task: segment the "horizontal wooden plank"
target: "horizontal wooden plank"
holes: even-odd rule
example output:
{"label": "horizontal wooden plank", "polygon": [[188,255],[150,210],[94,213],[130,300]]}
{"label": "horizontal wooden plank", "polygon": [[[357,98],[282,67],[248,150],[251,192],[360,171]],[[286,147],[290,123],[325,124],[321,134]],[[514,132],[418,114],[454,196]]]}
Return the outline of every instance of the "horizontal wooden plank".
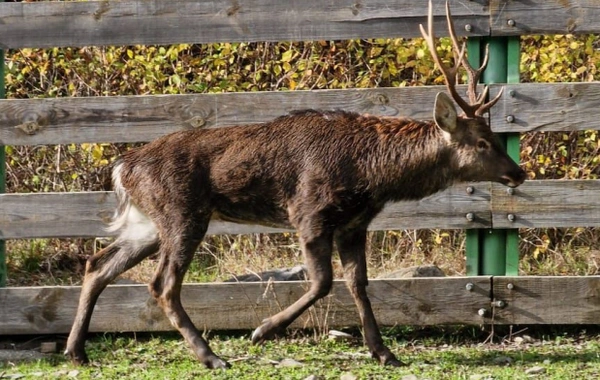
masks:
{"label": "horizontal wooden plank", "polygon": [[[567,131],[600,129],[600,120],[595,113],[589,111],[600,109],[600,83],[525,83],[505,85],[504,95],[500,101],[493,109],[491,115],[491,124],[495,132],[561,131]],[[495,94],[498,90],[499,86],[494,86],[491,92]]]}
{"label": "horizontal wooden plank", "polygon": [[[0,238],[82,237],[107,236],[105,228],[112,216],[116,201],[113,192],[83,192],[79,193],[42,193],[0,194]],[[490,183],[473,184],[475,192],[469,195],[465,190],[468,185],[462,184],[431,196],[423,200],[414,202],[402,202],[389,204],[373,222],[370,228],[376,230],[425,228],[441,228],[454,229],[491,227],[491,220],[489,191]],[[286,230],[254,225],[247,225],[218,221],[211,221],[208,234],[236,234],[280,232]],[[474,221],[468,221],[465,217],[468,212],[474,213]]]}
{"label": "horizontal wooden plank", "polygon": [[576,277],[566,276],[554,277],[521,276],[523,277],[493,277],[493,284],[494,300],[504,302],[503,307],[494,307],[494,314],[493,323],[498,324],[597,324],[600,319],[600,276],[580,276]]}
{"label": "horizontal wooden plank", "polygon": [[[469,324],[491,323],[496,324],[595,324],[600,317],[600,276],[558,277],[521,276],[517,277],[481,277],[420,278],[385,280],[371,280],[368,291],[377,319],[382,326],[405,325]],[[182,291],[183,304],[198,328],[208,330],[253,329],[265,318],[285,308],[301,296],[308,288],[308,282],[272,282],[268,283],[239,283],[185,284]],[[0,289],[0,321],[0,335],[33,334],[61,334],[68,333],[76,311],[80,287],[10,287]],[[100,297],[92,318],[90,331],[99,332],[150,331],[167,331],[173,329],[149,293],[146,285],[114,285],[107,288]],[[353,301],[342,281],[335,281],[331,294],[302,316],[293,327],[341,326],[356,326],[359,321]],[[479,315],[480,309],[485,311],[484,318]]]}
{"label": "horizontal wooden plank", "polygon": [[[498,184],[492,184],[492,202],[493,224],[494,228],[575,227],[595,227],[600,226],[600,180],[536,180],[534,181],[527,181],[513,191],[513,195],[509,195],[506,187]],[[509,214],[514,215],[514,221],[509,220]]]}
{"label": "horizontal wooden plank", "polygon": [[[94,142],[144,142],[181,129],[221,127],[266,122],[294,110],[310,108],[323,109],[339,109],[384,116],[406,117],[418,119],[431,119],[434,99],[438,92],[446,91],[444,86],[428,86],[424,87],[271,92],[136,96],[30,99],[14,99],[0,100],[0,145],[28,145]],[[556,83],[552,84],[522,84],[506,85],[504,96],[491,112],[491,127],[496,132],[557,131],[600,129],[600,120],[587,110],[600,107],[600,83]],[[491,91],[496,93],[502,86],[494,85]],[[507,122],[507,116],[513,116],[513,122]],[[459,91],[464,92],[465,87],[461,85]],[[269,106],[256,107],[257,103]]]}
{"label": "horizontal wooden plank", "polygon": [[[140,142],[149,141],[168,133],[183,129],[198,128],[209,128],[266,122],[294,110],[311,108],[320,109],[341,109],[384,116],[398,116],[425,119],[432,119],[434,99],[437,93],[446,89],[442,86],[422,87],[334,90],[209,94],[66,98],[28,99],[16,99],[0,100],[0,145],[27,145],[93,142]],[[265,105],[257,108],[257,104]]]}
{"label": "horizontal wooden plank", "polygon": [[[74,46],[233,42],[244,41],[286,41],[331,40],[366,38],[409,37],[420,36],[418,25],[426,22],[427,3],[423,1],[403,0],[392,1],[374,0],[363,2],[352,0],[308,0],[292,2],[273,0],[199,1],[195,0],[130,0],[124,1],[43,2],[0,3],[0,48]],[[486,6],[480,2],[465,3],[457,0],[450,0],[458,34],[465,34],[465,24],[471,25],[469,35],[489,35],[489,12]],[[436,2],[434,10],[436,28],[439,36],[447,34],[444,15],[444,3]]]}
{"label": "horizontal wooden plank", "polygon": [[[465,192],[467,184],[459,184],[443,192],[438,193],[420,201],[390,203],[373,222],[369,229],[376,230],[438,228],[450,229],[495,228],[584,227],[600,226],[600,180],[538,180],[526,182],[509,194],[508,188],[500,184],[484,183],[470,184],[476,191],[470,195]],[[115,206],[115,200],[112,192],[90,192],[86,193],[44,193],[0,194],[0,238],[85,237],[106,236],[104,229],[111,217]],[[281,232],[286,230],[254,225],[246,225],[217,221],[212,221],[209,228],[208,234],[236,234]],[[469,222],[465,216],[473,212],[474,220]],[[509,214],[514,216],[509,220]]]}
{"label": "horizontal wooden plank", "polygon": [[[402,325],[473,324],[483,323],[478,313],[479,309],[490,305],[491,282],[489,277],[452,278],[422,278],[383,280],[371,280],[368,289],[370,299],[379,323],[384,326]],[[197,328],[207,330],[252,329],[258,326],[263,319],[278,312],[298,299],[308,288],[308,282],[273,282],[269,283],[237,283],[187,284],[182,287],[182,302]],[[28,288],[0,288],[0,321],[0,335],[53,333],[58,334],[68,333],[74,318],[81,287],[32,287]],[[146,285],[115,285],[107,288],[100,296],[91,321],[90,331],[100,332],[145,331],[165,331],[173,329],[159,307],[149,293]],[[353,300],[342,281],[334,281],[333,292],[297,320],[293,327],[338,326],[354,326],[360,323]],[[471,292],[466,289],[466,283],[474,284]]]}
{"label": "horizontal wooden plank", "polygon": [[[290,3],[273,0],[222,2],[213,1],[177,0],[166,2],[158,0],[131,0],[125,1],[46,2],[0,3],[0,48],[9,48],[99,45],[115,45],[268,41],[333,40],[343,39],[401,37],[419,37],[418,25],[425,22],[427,3],[408,0],[389,2],[381,0],[359,3],[354,1],[314,0]],[[451,5],[458,33],[471,36],[504,35],[586,33],[598,33],[600,29],[600,5],[594,0],[563,1],[559,0],[536,0],[525,3],[506,0],[491,0],[489,6],[484,2],[463,2],[452,0]],[[438,36],[446,35],[443,2],[435,2],[434,7],[435,22]],[[468,34],[465,27],[468,23],[470,27]]]}
{"label": "horizontal wooden plank", "polygon": [[87,193],[34,193],[12,194],[0,194],[0,238],[4,239],[17,238],[52,237],[89,237],[106,235],[103,230],[112,217],[116,203],[113,192],[89,192]]}
{"label": "horizontal wooden plank", "polygon": [[588,33],[600,33],[600,3],[596,0],[531,0],[525,1],[503,0],[490,0],[491,18],[491,30],[493,36],[502,35],[553,34]]}

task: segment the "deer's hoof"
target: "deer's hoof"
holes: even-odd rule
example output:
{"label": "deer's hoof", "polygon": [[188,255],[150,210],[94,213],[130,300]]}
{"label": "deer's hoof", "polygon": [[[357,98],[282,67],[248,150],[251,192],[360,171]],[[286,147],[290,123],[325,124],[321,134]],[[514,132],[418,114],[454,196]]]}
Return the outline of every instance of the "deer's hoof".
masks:
{"label": "deer's hoof", "polygon": [[382,364],[385,366],[398,367],[402,367],[408,365],[394,357],[383,361]]}
{"label": "deer's hoof", "polygon": [[267,319],[263,323],[263,324],[256,329],[253,333],[251,338],[253,344],[257,345],[262,344],[266,341],[275,339],[277,335],[281,332],[281,329],[274,325],[271,321]]}
{"label": "deer's hoof", "polygon": [[401,367],[406,366],[406,364],[399,360],[390,352],[387,352],[379,355],[377,354],[373,355],[375,359],[378,359],[381,364],[385,366],[396,367]]}
{"label": "deer's hoof", "polygon": [[69,357],[72,363],[76,365],[87,365],[89,364],[89,360],[85,350],[72,350],[68,349],[65,351],[65,355]]}
{"label": "deer's hoof", "polygon": [[226,369],[231,367],[231,365],[226,361],[215,355],[211,355],[203,361],[206,367],[210,369]]}

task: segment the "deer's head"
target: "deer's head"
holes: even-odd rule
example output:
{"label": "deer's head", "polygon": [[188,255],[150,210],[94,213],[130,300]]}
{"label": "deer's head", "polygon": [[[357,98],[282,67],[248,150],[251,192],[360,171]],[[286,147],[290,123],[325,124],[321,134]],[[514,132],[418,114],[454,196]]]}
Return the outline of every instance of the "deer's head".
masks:
{"label": "deer's head", "polygon": [[[446,15],[450,37],[453,45],[454,61],[454,66],[450,67],[444,64],[437,54],[433,26],[433,12],[431,0],[429,1],[428,28],[427,32],[421,24],[420,30],[428,45],[430,51],[435,62],[442,72],[450,97],[444,93],[437,93],[434,110],[434,120],[437,126],[443,130],[450,144],[456,149],[457,159],[461,179],[465,181],[495,181],[511,187],[515,187],[521,184],[526,178],[526,173],[508,156],[497,137],[492,131],[485,116],[489,109],[496,104],[502,95],[502,89],[495,98],[486,102],[489,86],[485,86],[480,95],[477,91],[477,86],[482,73],[488,63],[489,53],[487,47],[482,65],[477,71],[471,66],[465,56],[465,43],[459,44],[452,19],[448,2],[446,2]],[[462,98],[458,93],[456,88],[458,72],[462,66],[466,70],[468,77],[468,101]],[[457,103],[463,114],[458,114],[452,100]]]}

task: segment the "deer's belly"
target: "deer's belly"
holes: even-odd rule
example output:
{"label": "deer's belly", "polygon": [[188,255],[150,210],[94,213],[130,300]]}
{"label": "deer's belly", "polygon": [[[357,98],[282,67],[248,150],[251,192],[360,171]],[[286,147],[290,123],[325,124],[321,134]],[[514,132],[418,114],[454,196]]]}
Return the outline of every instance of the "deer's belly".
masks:
{"label": "deer's belly", "polygon": [[293,228],[286,216],[272,214],[259,216],[254,213],[246,213],[242,212],[230,213],[226,213],[219,211],[214,211],[211,217],[211,220],[216,220],[230,222],[240,224],[256,224],[276,228],[284,228],[289,229]]}

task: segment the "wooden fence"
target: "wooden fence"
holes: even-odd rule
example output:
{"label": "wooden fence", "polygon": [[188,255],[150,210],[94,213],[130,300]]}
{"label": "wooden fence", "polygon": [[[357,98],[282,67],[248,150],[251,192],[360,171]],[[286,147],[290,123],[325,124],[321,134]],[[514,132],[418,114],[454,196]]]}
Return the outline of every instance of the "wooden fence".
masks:
{"label": "wooden fence", "polygon": [[[599,276],[581,277],[504,277],[478,276],[474,277],[422,278],[390,280],[379,279],[370,281],[368,292],[376,316],[380,325],[499,324],[596,324],[600,317],[600,280]],[[215,330],[238,329],[253,329],[264,319],[290,305],[308,289],[307,282],[274,282],[270,283],[239,283],[187,284],[182,289],[183,304],[196,326],[201,329]],[[23,334],[64,334],[69,332],[76,311],[80,287],[11,287],[0,289],[0,335]],[[115,331],[164,331],[173,329],[169,322],[144,285],[112,285],[105,290],[99,299],[91,322],[90,331],[98,332]],[[331,294],[319,302],[294,323],[294,327],[334,327],[357,325],[359,321],[354,302],[342,281],[336,280]]]}
{"label": "wooden fence", "polygon": [[[231,1],[163,0],[125,0],[115,1],[0,3],[0,48],[253,41],[310,40],[418,36],[418,24],[425,23],[426,0],[370,1],[307,0],[292,3],[276,0]],[[26,145],[95,142],[146,142],[166,133],[189,128],[218,128],[231,125],[264,122],[297,108],[337,108],[380,115],[430,118],[433,100],[440,87],[419,87],[281,92],[0,100],[0,145]],[[486,277],[374,281],[368,289],[381,324],[496,323],[593,323],[597,321],[600,281],[599,277]],[[510,194],[503,186],[491,183],[462,184],[418,202],[404,202],[388,206],[370,227],[375,230],[417,228],[495,228],[600,226],[600,180],[567,181],[539,180],[527,182]],[[452,0],[452,11],[460,34],[471,36],[502,36],[538,33],[600,33],[600,4],[595,0],[532,0],[525,2],[506,0],[479,0],[464,2]],[[560,131],[600,129],[600,83],[506,84],[504,96],[490,114],[492,129],[497,132]],[[105,235],[104,225],[113,212],[114,200],[112,192],[0,194],[0,239],[54,237],[91,237]],[[183,295],[185,305],[200,329],[252,328],[267,315],[293,301],[304,288],[305,283],[278,283],[270,284],[210,284],[185,285]],[[79,287],[0,288],[0,334],[67,332],[76,308]],[[171,329],[143,286],[111,286],[100,298],[91,324],[94,331],[134,331]],[[325,320],[332,325],[347,325],[359,322],[346,290],[336,282],[334,293],[297,324],[316,327]],[[217,222],[210,224],[209,234],[280,231],[264,227]],[[435,1],[436,34],[447,35],[442,1]],[[502,86],[492,85],[492,94]],[[475,192],[465,191],[471,185]]]}

